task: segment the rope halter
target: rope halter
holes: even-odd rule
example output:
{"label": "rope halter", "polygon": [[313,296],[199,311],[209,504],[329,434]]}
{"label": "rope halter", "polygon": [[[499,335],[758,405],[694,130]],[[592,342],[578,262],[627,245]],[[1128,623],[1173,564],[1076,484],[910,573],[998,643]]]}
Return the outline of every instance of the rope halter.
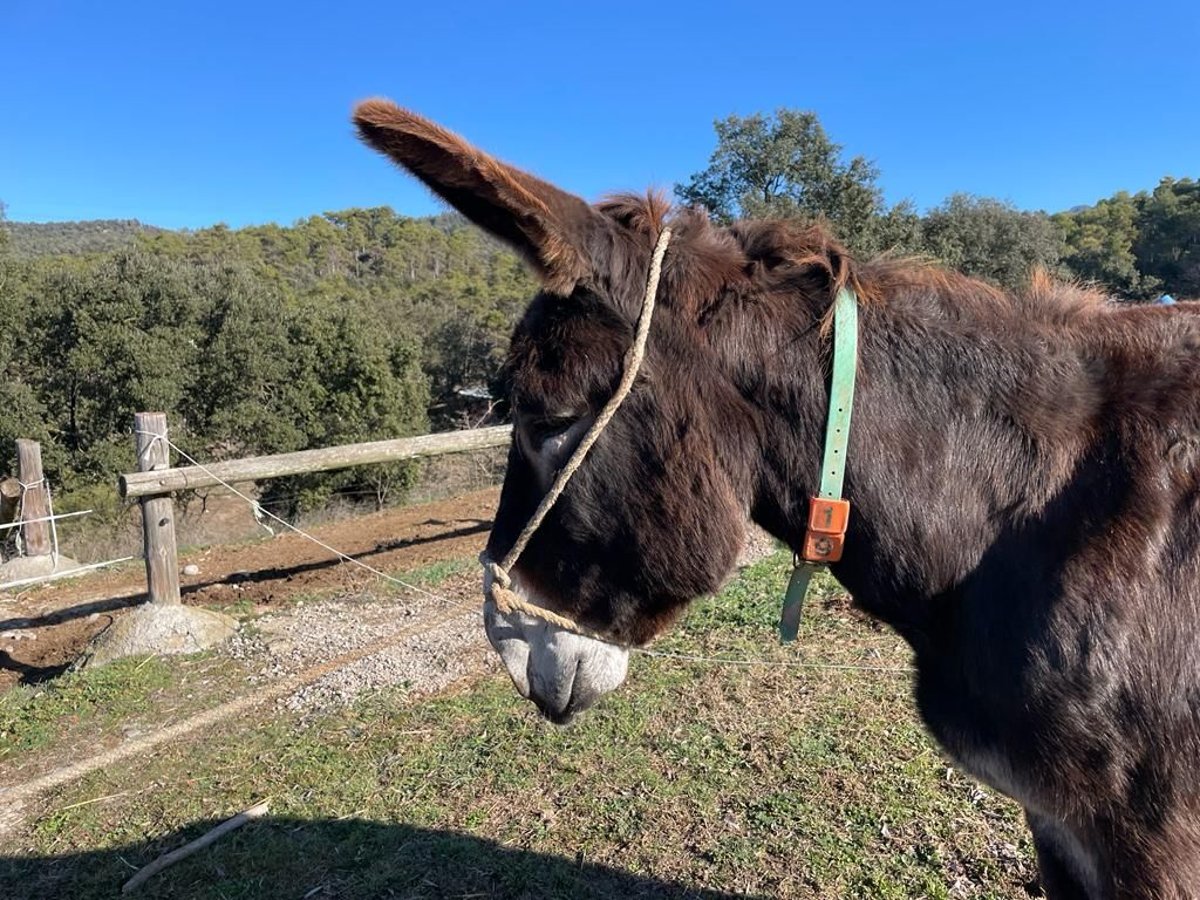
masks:
{"label": "rope halter", "polygon": [[671,235],[670,229],[665,227],[660,233],[653,251],[640,313],[636,325],[634,340],[625,354],[622,375],[617,387],[554,480],[550,488],[504,558],[499,562],[493,561],[485,552],[479,557],[484,570],[484,597],[493,602],[499,612],[506,614],[521,612],[558,627],[589,638],[614,643],[611,638],[603,636],[567,617],[531,603],[512,590],[510,571],[588,453],[631,390],[643,360],[661,272],[662,263]]}

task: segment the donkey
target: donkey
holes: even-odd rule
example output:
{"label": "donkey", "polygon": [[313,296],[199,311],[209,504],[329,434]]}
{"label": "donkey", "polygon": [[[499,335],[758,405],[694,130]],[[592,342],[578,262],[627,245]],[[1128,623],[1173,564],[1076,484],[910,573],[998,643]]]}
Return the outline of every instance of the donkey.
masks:
{"label": "donkey", "polygon": [[830,567],[861,608],[894,628],[913,648],[919,711],[932,734],[965,770],[1022,804],[1032,831],[1045,892],[1051,899],[1200,898],[1200,392],[1200,319],[1171,307],[1120,308],[1085,290],[1040,278],[1020,297],[916,261],[857,261],[821,227],[762,220],[717,227],[695,208],[675,211],[659,196],[618,196],[595,205],[498,161],[441,127],[383,100],[368,100],[354,112],[358,133],[473,221],[521,252],[543,285],[514,332],[508,364],[515,433],[488,553],[503,556],[619,379],[655,238],[669,221],[672,232],[644,363],[634,389],[513,567],[513,583],[531,602],[570,617],[607,641],[484,604],[486,630],[519,691],[554,721],[565,721],[625,679],[627,646],[642,645],[669,627],[691,599],[716,590],[732,569],[749,519],[799,549],[816,483],[830,386],[829,313],[838,290],[853,289],[861,305],[857,393],[844,492],[853,506],[842,559]]}

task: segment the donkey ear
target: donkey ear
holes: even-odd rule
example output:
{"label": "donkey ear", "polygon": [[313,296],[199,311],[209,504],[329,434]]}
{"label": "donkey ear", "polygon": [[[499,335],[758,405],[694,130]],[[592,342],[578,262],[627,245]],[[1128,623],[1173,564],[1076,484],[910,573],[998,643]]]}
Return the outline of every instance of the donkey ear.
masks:
{"label": "donkey ear", "polygon": [[356,105],[353,118],[362,140],[408,170],[467,218],[517,249],[532,265],[547,289],[567,296],[589,271],[586,248],[590,231],[602,226],[603,218],[582,199],[505,164],[474,148],[462,138],[419,116],[383,99],[371,99]]}

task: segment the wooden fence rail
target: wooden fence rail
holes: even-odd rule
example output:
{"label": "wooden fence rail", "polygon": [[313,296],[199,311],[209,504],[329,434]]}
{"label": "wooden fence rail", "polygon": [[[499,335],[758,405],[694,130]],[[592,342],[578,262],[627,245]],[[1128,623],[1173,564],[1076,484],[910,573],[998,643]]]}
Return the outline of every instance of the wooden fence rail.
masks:
{"label": "wooden fence rail", "polygon": [[118,482],[119,493],[126,498],[139,498],[216,485],[222,481],[234,484],[300,474],[505,446],[510,442],[511,425],[493,427],[339,446],[205,464],[203,469],[193,466],[164,468],[121,475]]}
{"label": "wooden fence rail", "polygon": [[138,413],[135,417],[135,433],[139,471],[119,476],[118,487],[121,497],[141,499],[148,592],[154,607],[175,606],[181,603],[172,495],[176,491],[213,486],[223,483],[237,484],[286,476],[506,446],[510,440],[511,425],[339,446],[290,453],[171,468],[167,419],[163,413]]}

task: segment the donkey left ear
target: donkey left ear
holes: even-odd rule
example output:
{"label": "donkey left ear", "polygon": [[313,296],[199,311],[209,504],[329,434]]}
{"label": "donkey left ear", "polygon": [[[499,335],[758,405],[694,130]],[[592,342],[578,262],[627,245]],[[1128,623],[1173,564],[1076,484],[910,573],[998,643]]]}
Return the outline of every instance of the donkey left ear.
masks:
{"label": "donkey left ear", "polygon": [[357,105],[353,118],[362,140],[403,166],[470,220],[517,249],[533,267],[548,290],[567,296],[590,270],[586,248],[594,231],[603,227],[604,218],[580,198],[499,161],[477,149],[453,133],[384,99],[370,99]]}

